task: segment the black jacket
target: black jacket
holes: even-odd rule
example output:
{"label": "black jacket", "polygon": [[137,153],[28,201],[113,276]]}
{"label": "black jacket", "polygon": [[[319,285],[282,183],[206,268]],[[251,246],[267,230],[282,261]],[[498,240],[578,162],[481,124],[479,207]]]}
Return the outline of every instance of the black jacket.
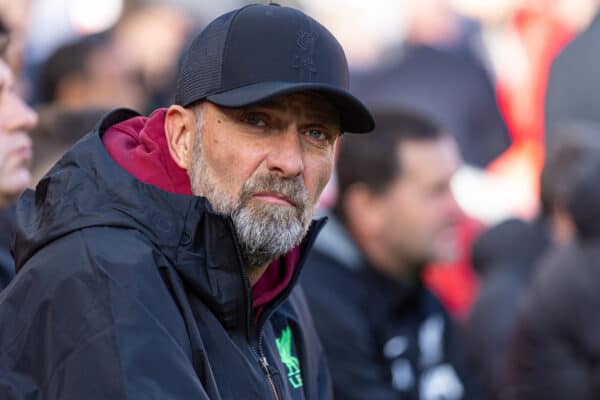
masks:
{"label": "black jacket", "polygon": [[432,118],[455,137],[463,158],[466,163],[483,169],[511,145],[511,140],[508,130],[499,110],[492,80],[477,57],[469,50],[453,50],[439,49],[424,45],[408,45],[401,47],[399,55],[374,69],[355,74],[351,78],[351,90],[373,107],[388,107],[393,106],[405,108],[419,112]]}
{"label": "black jacket", "polygon": [[[16,266],[18,272],[13,284],[0,295],[0,399],[274,399],[272,382],[280,399],[324,399],[330,397],[330,386],[326,366],[301,289],[295,286],[299,269],[290,286],[264,311],[255,328],[251,306],[251,292],[230,219],[214,213],[204,198],[169,193],[136,180],[113,161],[101,143],[101,135],[109,126],[137,115],[127,110],[118,110],[106,116],[92,133],[85,137],[68,152],[38,185],[35,192],[27,191],[20,200],[17,213]],[[315,222],[302,245],[302,262],[323,222]]]}
{"label": "black jacket", "polygon": [[597,316],[600,309],[600,240],[594,239],[555,250],[546,256],[539,266],[531,287],[521,307],[511,347],[505,399],[548,400],[590,400],[600,398],[600,378],[598,361],[600,357],[600,320]]}
{"label": "black jacket", "polygon": [[471,370],[477,376],[482,388],[482,398],[486,400],[501,399],[501,392],[505,383],[505,376],[510,337],[514,329],[515,317],[519,302],[529,286],[534,267],[537,261],[549,246],[549,234],[546,222],[541,217],[531,222],[515,219],[510,219],[495,226],[484,233],[475,241],[472,251],[472,262],[480,277],[478,298],[473,305],[464,329],[468,362]]}
{"label": "black jacket", "polygon": [[381,275],[368,265],[343,228],[334,218],[330,218],[309,258],[302,278],[314,319],[326,353],[333,381],[335,397],[341,399],[367,399],[372,400],[403,399],[439,399],[448,400],[473,398],[473,387],[465,378],[461,353],[457,346],[455,333],[448,315],[439,302],[419,281],[410,284],[394,281]]}

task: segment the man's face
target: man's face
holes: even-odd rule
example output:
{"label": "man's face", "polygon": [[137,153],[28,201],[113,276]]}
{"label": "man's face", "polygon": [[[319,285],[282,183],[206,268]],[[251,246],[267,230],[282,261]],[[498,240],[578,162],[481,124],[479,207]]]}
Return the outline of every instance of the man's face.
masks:
{"label": "man's face", "polygon": [[192,164],[189,173],[194,194],[206,197],[216,211],[232,217],[247,265],[251,267],[259,267],[284,254],[300,243],[307,230],[320,195],[331,175],[333,165],[335,144],[341,131],[338,114],[328,101],[319,95],[311,93],[300,93],[279,97],[272,101],[256,106],[233,109],[222,108],[208,102],[204,103],[202,120],[198,127],[194,143]]}
{"label": "man's face", "polygon": [[32,146],[27,131],[33,128],[37,121],[37,116],[14,91],[14,85],[12,73],[4,62],[0,60],[0,205],[17,195],[31,183],[31,176],[28,168],[31,162],[32,154]]}
{"label": "man's face", "polygon": [[401,173],[380,199],[380,208],[384,214],[380,240],[394,257],[404,263],[419,264],[450,259],[455,255],[456,249],[455,227],[460,216],[460,211],[450,189],[450,182],[460,163],[459,154],[454,140],[448,136],[433,140],[405,140],[398,146],[398,153],[401,164]]}

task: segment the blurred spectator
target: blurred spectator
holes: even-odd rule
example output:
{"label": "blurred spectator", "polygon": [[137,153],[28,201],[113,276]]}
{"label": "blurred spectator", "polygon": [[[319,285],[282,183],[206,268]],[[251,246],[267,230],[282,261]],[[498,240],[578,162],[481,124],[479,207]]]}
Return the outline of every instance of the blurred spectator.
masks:
{"label": "blurred spectator", "polygon": [[9,45],[5,50],[5,54],[4,59],[15,75],[19,89],[24,90],[28,95],[30,87],[21,88],[20,86],[26,85],[30,82],[20,81],[25,62],[25,51],[30,12],[31,4],[31,0],[0,0],[0,14],[5,25],[10,33],[10,41]]}
{"label": "blurred spectator", "polygon": [[453,399],[473,398],[472,388],[461,363],[462,354],[450,319],[440,303],[424,285],[420,278],[424,265],[430,261],[451,258],[456,252],[455,231],[460,211],[450,191],[450,180],[460,164],[460,156],[454,139],[424,117],[398,110],[376,112],[377,129],[372,136],[346,138],[341,144],[337,169],[340,194],[333,215],[316,242],[315,249],[309,256],[304,274],[303,284],[328,360],[333,379],[336,397],[344,399]]}
{"label": "blurred spectator", "polygon": [[135,109],[141,108],[144,103],[144,95],[140,77],[127,58],[126,53],[113,42],[110,32],[81,37],[73,42],[57,49],[42,66],[38,82],[40,101],[44,104],[52,103],[56,106],[74,108],[97,107],[103,108],[124,107]]}
{"label": "blurred spectator", "polygon": [[600,13],[594,19],[588,29],[573,40],[554,61],[551,68],[545,102],[546,144],[551,145],[559,139],[555,134],[560,132],[559,126],[577,121],[585,121],[600,122],[600,88],[598,84],[598,70],[600,70]]}
{"label": "blurred spectator", "polygon": [[[597,140],[598,127],[577,125],[564,132],[560,141],[548,153],[541,179],[541,192],[542,214],[532,223],[514,219],[504,222],[484,233],[476,242],[473,248],[473,263],[480,275],[480,292],[466,326],[466,340],[469,344],[468,351],[470,364],[473,371],[477,371],[484,393],[484,399],[501,399],[502,388],[506,384],[505,377],[509,340],[514,328],[516,312],[524,293],[528,290],[536,264],[552,243],[556,246],[563,246],[570,243],[576,233],[572,210],[567,206],[577,190],[575,183],[581,181],[589,163],[600,154],[600,145]],[[577,207],[589,216],[595,207]],[[590,196],[579,196],[578,199],[586,199]]]}
{"label": "blurred spectator", "polygon": [[115,40],[117,45],[122,48],[129,61],[140,73],[147,99],[146,109],[151,110],[171,104],[174,95],[175,79],[179,57],[185,49],[187,40],[191,33],[191,20],[181,9],[164,4],[134,6],[123,17],[115,29]]}
{"label": "blurred spectator", "polygon": [[12,231],[12,222],[14,218],[14,208],[11,203],[31,182],[31,175],[28,168],[31,162],[32,154],[31,140],[26,132],[35,126],[37,116],[27,105],[15,91],[13,75],[10,69],[4,60],[3,56],[9,41],[7,28],[0,22],[0,83],[0,289],[6,286],[14,274],[14,268],[9,251],[9,244]]}
{"label": "blurred spectator", "polygon": [[[600,226],[596,225],[589,231],[590,226],[585,227],[577,225],[578,237],[574,243],[556,250],[544,259],[520,310],[518,322],[512,342],[506,399],[546,400],[571,399],[600,399],[600,377],[597,372],[596,362],[600,356],[600,320],[595,317],[600,306],[600,236]],[[587,178],[580,184],[594,191],[579,193],[577,189],[573,196],[592,195],[579,200],[596,205],[600,202],[599,190],[600,186],[600,153],[594,165],[588,165]],[[579,210],[573,209],[574,215]]]}
{"label": "blurred spectator", "polygon": [[[507,129],[498,109],[493,84],[488,73],[473,49],[473,27],[452,10],[446,0],[428,0],[423,2],[411,0],[406,43],[388,50],[381,65],[371,70],[356,74],[351,82],[355,91],[375,107],[390,104],[413,109],[437,121],[455,137],[465,162],[478,169],[483,169],[509,147],[510,141]],[[479,232],[479,224],[464,216],[456,232],[461,253],[456,259],[440,268],[429,269],[426,274],[427,285],[435,292],[454,315],[464,318],[470,307],[475,296],[476,281],[468,259],[469,251],[473,237]]]}
{"label": "blurred spectator", "polygon": [[85,134],[91,131],[101,117],[110,110],[106,109],[92,108],[82,108],[74,109],[55,107],[45,107],[39,110],[39,121],[37,125],[31,132],[34,148],[36,149],[31,168],[34,186],[62,156],[66,151]]}
{"label": "blurred spectator", "polygon": [[507,129],[498,110],[493,85],[487,72],[468,44],[465,23],[454,13],[445,0],[429,0],[424,2],[411,2],[411,18],[408,22],[407,42],[397,48],[388,50],[383,63],[374,69],[356,75],[353,82],[354,90],[374,106],[392,104],[413,109],[433,118],[455,136],[465,162],[482,169],[509,147],[510,141]]}
{"label": "blurred spectator", "polygon": [[473,245],[473,264],[480,277],[480,287],[478,297],[465,324],[465,342],[470,343],[467,348],[468,361],[471,368],[477,375],[482,387],[482,398],[488,400],[499,399],[499,393],[502,386],[506,364],[506,352],[508,348],[508,341],[513,327],[516,309],[522,294],[528,286],[534,263],[547,247],[547,232],[543,219],[532,223],[517,219],[510,219],[496,226],[485,233]]}

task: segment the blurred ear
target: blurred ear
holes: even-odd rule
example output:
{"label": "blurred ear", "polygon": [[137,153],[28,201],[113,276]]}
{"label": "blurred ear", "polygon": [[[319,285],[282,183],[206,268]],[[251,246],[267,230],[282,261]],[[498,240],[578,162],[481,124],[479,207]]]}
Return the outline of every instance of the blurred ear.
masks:
{"label": "blurred ear", "polygon": [[550,215],[550,222],[552,239],[555,244],[560,245],[564,245],[572,241],[576,233],[576,226],[573,217],[566,207],[559,205],[555,206]]}
{"label": "blurred ear", "polygon": [[362,236],[365,235],[369,236],[376,235],[380,230],[384,222],[384,215],[380,195],[373,191],[366,185],[362,183],[357,183],[348,188],[342,201],[344,201],[344,210],[346,218],[348,224],[355,233]]}
{"label": "blurred ear", "polygon": [[173,105],[168,108],[166,115],[164,127],[170,154],[177,165],[187,171],[191,167],[194,141],[196,132],[196,122],[193,110],[182,107],[178,105]]}

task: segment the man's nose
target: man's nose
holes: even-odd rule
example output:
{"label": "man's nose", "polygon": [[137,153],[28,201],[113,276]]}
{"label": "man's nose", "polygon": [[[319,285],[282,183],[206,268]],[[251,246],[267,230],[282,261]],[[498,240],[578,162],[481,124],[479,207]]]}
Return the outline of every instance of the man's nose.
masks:
{"label": "man's nose", "polygon": [[295,127],[288,127],[285,131],[275,136],[273,145],[267,157],[267,166],[269,170],[277,173],[284,177],[295,177],[301,175],[304,169],[303,150],[301,139]]}
{"label": "man's nose", "polygon": [[8,131],[13,132],[26,132],[32,129],[36,126],[38,119],[37,113],[26,104],[24,100],[20,98],[17,94],[11,92],[10,111],[4,124]]}

